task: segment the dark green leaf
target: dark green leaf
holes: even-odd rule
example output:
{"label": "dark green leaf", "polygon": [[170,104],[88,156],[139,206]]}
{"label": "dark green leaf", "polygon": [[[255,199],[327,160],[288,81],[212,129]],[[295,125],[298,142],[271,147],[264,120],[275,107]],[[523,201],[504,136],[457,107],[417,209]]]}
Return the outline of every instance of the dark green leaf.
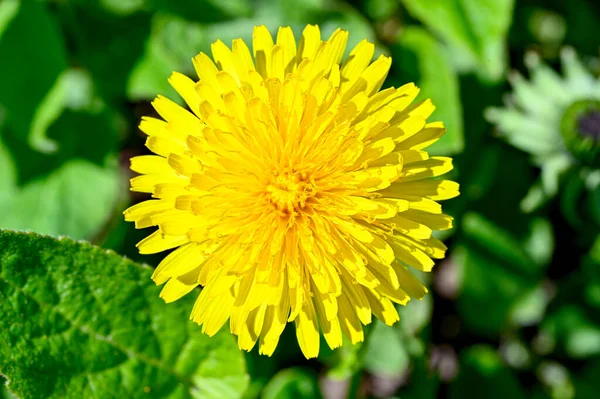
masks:
{"label": "dark green leaf", "polygon": [[7,382],[3,375],[0,374],[0,399],[18,399],[13,393],[8,390],[7,385],[6,387]]}
{"label": "dark green leaf", "polygon": [[118,18],[113,15],[99,12],[84,1],[81,5],[64,4],[59,6],[59,13],[64,30],[69,34],[73,41],[73,48],[70,54],[78,63],[89,70],[93,76],[98,90],[102,97],[117,104],[124,99],[127,80],[132,69],[142,54],[150,29],[150,15],[143,13],[138,13],[124,17]]}
{"label": "dark green leaf", "polygon": [[115,14],[124,16],[129,15],[138,11],[144,7],[145,0],[99,0],[100,5],[106,10]]}
{"label": "dark green leaf", "polygon": [[453,260],[460,266],[461,286],[461,292],[458,301],[458,307],[461,317],[467,328],[485,335],[496,335],[507,325],[511,308],[524,290],[531,289],[536,282],[508,270],[506,264],[473,247],[459,247],[452,254]]}
{"label": "dark green leaf", "polygon": [[481,345],[472,347],[463,351],[460,355],[460,370],[457,380],[451,385],[449,398],[454,399],[461,399],[471,397],[477,398],[500,399],[525,399],[526,397],[520,386],[518,381],[511,371],[503,364],[498,354],[490,347]]}
{"label": "dark green leaf", "polygon": [[[417,83],[421,89],[420,99],[430,98],[437,109],[431,117],[431,121],[439,120],[444,122],[447,132],[440,140],[427,150],[433,153],[446,155],[460,153],[464,147],[463,136],[463,121],[458,79],[444,48],[425,30],[417,27],[407,27],[400,37],[397,46],[392,47],[392,54],[394,58],[394,70],[399,70],[399,76],[404,78],[407,74],[407,69],[415,68],[418,76]],[[413,61],[418,65],[410,65]],[[396,86],[407,82],[399,82]]]}
{"label": "dark green leaf", "polygon": [[594,323],[593,319],[587,315],[581,307],[573,305],[569,305],[562,308],[558,311],[547,318],[542,325],[542,331],[549,336],[556,345],[563,351],[573,358],[585,358],[600,354],[600,326]]}
{"label": "dark green leaf", "polygon": [[[51,89],[57,82],[58,77],[67,67],[65,50],[60,32],[54,21],[46,10],[44,4],[38,1],[10,2],[1,3],[1,12],[7,20],[12,15],[8,22],[3,22],[5,28],[0,30],[0,52],[3,56],[0,67],[0,102],[6,114],[6,122],[20,139],[24,141],[28,140],[41,151],[53,151],[53,145],[44,140],[45,129],[56,112],[56,106],[60,107],[60,101],[56,101],[57,91]],[[38,130],[34,137],[30,137],[35,126]],[[19,8],[15,13],[15,2]]]}
{"label": "dark green leaf", "polygon": [[211,22],[217,22],[229,19],[233,17],[242,17],[249,16],[252,9],[252,5],[250,0],[230,0],[226,1],[212,0],[180,0],[176,1],[168,0],[146,0],[148,8],[157,11],[162,11],[185,18],[189,20],[208,23]]}
{"label": "dark green leaf", "polygon": [[316,373],[310,370],[301,368],[291,368],[279,372],[273,377],[265,387],[262,392],[261,399],[277,399],[281,398],[300,399],[307,399],[320,398],[321,396],[318,385]]}
{"label": "dark green leaf", "polygon": [[452,59],[458,67],[466,71],[473,71],[486,80],[497,81],[503,77],[506,66],[506,60],[505,39],[512,20],[512,16],[514,0],[430,0],[426,1],[418,0],[402,0],[409,12],[415,17],[420,20],[443,41],[447,43],[452,52]]}
{"label": "dark green leaf", "polygon": [[0,226],[13,229],[26,229],[55,236],[66,235],[76,238],[90,238],[108,218],[116,206],[119,192],[123,187],[119,182],[118,169],[111,167],[100,167],[85,161],[74,160],[66,163],[48,176],[34,180],[22,187],[13,187],[11,191],[0,203],[3,210],[0,214]]}
{"label": "dark green leaf", "polygon": [[574,377],[574,382],[576,397],[579,399],[594,399],[598,393],[598,377],[600,374],[600,360],[596,359],[585,366],[583,370]]}
{"label": "dark green leaf", "polygon": [[475,213],[468,213],[463,218],[462,224],[465,235],[469,241],[477,245],[482,249],[510,265],[519,269],[526,274],[531,274],[536,270],[532,267],[534,262],[523,249],[519,242],[508,232],[498,227],[491,222],[480,215]]}
{"label": "dark green leaf", "polygon": [[152,29],[144,53],[130,75],[127,84],[127,94],[130,99],[136,100],[153,98],[158,94],[165,95],[174,100],[181,102],[180,98],[168,83],[168,78],[174,70],[191,76],[195,75],[191,60],[195,56],[201,51],[206,52],[210,50],[210,40],[207,35],[207,28],[200,24],[187,21],[182,18],[165,14],[157,13],[152,20]]}
{"label": "dark green leaf", "polygon": [[539,217],[532,220],[530,224],[530,231],[529,235],[524,243],[524,249],[537,265],[541,267],[548,265],[550,262],[555,248],[553,229],[551,222],[547,219]]}
{"label": "dark green leaf", "polygon": [[218,21],[211,20],[212,23],[198,23],[179,13],[164,12],[168,7],[153,15],[151,34],[145,48],[144,53],[130,75],[127,85],[128,98],[135,100],[150,99],[160,93],[181,102],[178,96],[168,83],[167,79],[174,70],[195,77],[191,58],[202,52],[211,54],[210,44],[219,39],[230,46],[233,39],[242,38],[251,48],[253,27],[265,24],[275,36],[279,26],[291,25],[298,40],[305,25],[309,23],[319,23],[324,39],[337,28],[347,29],[351,33],[348,44],[349,48],[366,38],[374,42],[375,35],[371,27],[364,18],[351,7],[342,3],[333,9],[325,8],[317,2],[296,2],[292,0],[262,0],[255,3],[253,18]]}
{"label": "dark green leaf", "polygon": [[515,303],[511,311],[510,317],[513,324],[520,326],[528,326],[538,324],[542,319],[546,310],[550,298],[549,294],[542,284],[541,285],[522,293]]}
{"label": "dark green leaf", "polygon": [[402,306],[398,307],[398,312],[400,316],[400,320],[398,326],[405,335],[412,336],[417,334],[430,322],[433,308],[433,301],[431,295],[426,295],[422,300],[412,300],[407,303],[406,306]]}
{"label": "dark green leaf", "polygon": [[160,289],[150,281],[151,269],[134,263],[116,254],[85,243],[64,238],[59,240],[30,233],[22,233],[0,230],[0,319],[5,327],[0,332],[0,372],[8,377],[10,389],[25,398],[168,398],[238,398],[247,385],[243,357],[230,334],[224,331],[211,338],[202,334],[200,329],[187,319],[195,298],[190,294],[174,304],[165,304],[159,297]]}
{"label": "dark green leaf", "polygon": [[[27,229],[56,236],[65,235],[75,238],[92,238],[108,220],[126,191],[126,185],[120,174],[114,154],[117,142],[114,115],[107,111],[94,113],[67,111],[48,129],[48,137],[58,144],[56,153],[44,154],[34,150],[8,132],[0,136],[0,164],[5,172],[0,175],[0,205],[4,210],[0,215],[0,226],[13,229]],[[85,129],[85,140],[81,140],[82,130]]]}
{"label": "dark green leaf", "polygon": [[439,378],[433,371],[428,370],[427,359],[423,358],[418,358],[413,361],[412,367],[410,375],[409,385],[401,389],[398,394],[399,399],[433,399],[438,397]]}
{"label": "dark green leaf", "polygon": [[401,336],[395,327],[390,327],[378,321],[372,327],[374,330],[369,338],[364,359],[364,367],[370,372],[374,374],[388,376],[399,376],[403,374],[409,365],[409,356],[405,347]]}

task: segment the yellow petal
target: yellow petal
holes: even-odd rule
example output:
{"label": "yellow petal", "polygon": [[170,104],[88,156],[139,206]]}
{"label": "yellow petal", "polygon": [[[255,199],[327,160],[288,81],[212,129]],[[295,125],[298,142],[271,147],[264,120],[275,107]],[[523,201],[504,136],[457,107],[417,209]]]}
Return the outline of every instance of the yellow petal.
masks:
{"label": "yellow petal", "polygon": [[274,45],[272,37],[266,26],[262,25],[254,28],[253,35],[253,48],[256,67],[257,72],[265,79],[271,76],[270,72],[271,64],[271,58],[272,50]]}
{"label": "yellow petal", "polygon": [[216,74],[218,71],[218,69],[212,60],[204,53],[200,53],[199,55],[193,58],[193,65],[198,76],[200,80],[210,85],[215,89],[219,88],[218,87],[218,83],[216,78]]}
{"label": "yellow petal", "polygon": [[340,307],[339,316],[340,323],[342,330],[351,343],[355,344],[364,340],[364,335],[361,323],[351,303],[343,292],[342,295],[337,299]]}
{"label": "yellow petal", "polygon": [[190,292],[199,285],[196,278],[197,276],[197,271],[192,271],[185,275],[178,277],[170,279],[161,291],[160,296],[166,303],[174,302]]}
{"label": "yellow petal", "polygon": [[295,71],[296,63],[296,58],[297,52],[295,39],[292,31],[290,27],[280,27],[278,31],[277,36],[276,42],[283,50],[283,61],[284,71],[283,75],[285,78],[286,75]]}
{"label": "yellow petal", "polygon": [[304,30],[302,34],[300,42],[298,48],[298,65],[304,59],[312,59],[316,53],[318,49],[321,42],[319,26],[315,25],[307,25]]}
{"label": "yellow petal", "polygon": [[409,193],[414,196],[425,197],[432,200],[445,200],[453,198],[459,195],[459,185],[453,181],[445,180],[421,180],[423,181],[402,182],[393,183],[390,187],[378,192],[384,196],[397,197],[405,193]]}
{"label": "yellow petal", "polygon": [[369,301],[371,309],[374,315],[381,321],[387,325],[391,326],[392,325],[399,320],[399,315],[391,301],[387,298],[380,295],[376,290],[370,289],[365,289],[365,294]]}
{"label": "yellow petal", "polygon": [[343,91],[355,81],[369,65],[373,57],[375,47],[373,43],[371,43],[365,39],[356,45],[351,51],[348,58],[344,62],[341,69],[341,89]]}
{"label": "yellow petal", "polygon": [[152,102],[152,105],[162,118],[163,118],[168,122],[177,122],[194,126],[198,126],[200,122],[194,115],[169,99],[160,95]]}
{"label": "yellow petal", "polygon": [[436,177],[444,174],[453,169],[452,159],[447,157],[432,157],[425,161],[413,163],[405,166],[403,170],[403,174],[400,180],[404,182]]}
{"label": "yellow petal", "polygon": [[240,81],[238,76],[237,71],[232,52],[221,40],[217,40],[217,41],[211,44],[211,51],[213,55],[213,58],[218,68],[222,71],[224,71],[230,75],[236,82],[239,86]]}
{"label": "yellow petal", "polygon": [[184,100],[193,112],[197,115],[199,109],[200,99],[198,95],[195,90],[195,83],[191,79],[186,76],[182,74],[177,72],[173,72],[169,79],[169,82],[172,86]]}
{"label": "yellow petal", "polygon": [[187,236],[170,236],[166,235],[159,231],[156,231],[149,236],[144,239],[137,244],[140,254],[151,254],[161,252],[173,248],[177,247],[188,242]]}
{"label": "yellow petal", "polygon": [[153,273],[152,278],[158,286],[163,283],[169,278],[174,277],[181,276],[199,267],[211,254],[217,248],[209,243],[188,243],[178,248],[163,259]]}
{"label": "yellow petal", "polygon": [[307,359],[318,357],[320,342],[319,329],[316,314],[312,300],[309,299],[304,302],[301,310],[298,316],[295,320],[296,329],[296,333],[299,345],[303,353]]}
{"label": "yellow petal", "polygon": [[242,39],[234,39],[232,43],[232,48],[233,58],[237,73],[237,75],[241,81],[248,82],[248,73],[255,70],[254,63],[250,52],[247,46]]}
{"label": "yellow petal", "polygon": [[138,173],[147,174],[158,174],[163,172],[168,171],[169,167],[166,159],[163,157],[152,155],[144,155],[130,158],[131,166],[131,170],[132,170]]}
{"label": "yellow petal", "polygon": [[[453,227],[453,217],[443,214],[437,214],[421,211],[423,210],[411,209],[401,214],[406,218],[422,224],[434,230],[445,230],[449,229]],[[426,236],[421,238],[427,238]]]}

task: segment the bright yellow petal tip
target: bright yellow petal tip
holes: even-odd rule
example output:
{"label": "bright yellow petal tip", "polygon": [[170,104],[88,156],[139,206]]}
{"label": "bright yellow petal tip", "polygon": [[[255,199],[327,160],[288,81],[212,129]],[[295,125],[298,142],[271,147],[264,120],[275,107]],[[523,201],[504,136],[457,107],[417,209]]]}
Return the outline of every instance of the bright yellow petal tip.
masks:
{"label": "bright yellow petal tip", "polygon": [[200,80],[196,82],[176,72],[168,79],[192,112],[159,95],[152,104],[162,119],[143,118],[139,128],[148,135],[147,146],[155,154],[131,158],[131,168],[142,175],[131,179],[131,190],[150,193],[154,198],[125,210],[125,218],[140,228],[155,226],[159,229],[138,244],[141,253],[153,253],[173,249],[153,273],[154,282],[165,285],[160,296],[170,303],[200,286],[204,286],[190,317],[212,336],[229,320],[232,333],[238,336],[241,349],[250,350],[258,343],[259,353],[272,355],[287,322],[294,322],[300,347],[307,358],[318,356],[321,333],[331,348],[341,347],[344,334],[351,343],[363,341],[363,326],[370,323],[373,315],[390,326],[399,319],[394,303],[405,305],[410,298],[421,298],[428,292],[406,266],[430,272],[434,260],[444,257],[446,246],[431,235],[433,231],[452,228],[452,218],[443,214],[437,201],[458,196],[458,185],[452,181],[433,179],[452,169],[451,158],[430,156],[422,150],[439,139],[444,132],[443,123],[425,121],[435,109],[429,100],[413,104],[419,90],[413,83],[380,91],[392,61],[384,55],[373,61],[374,44],[362,40],[343,61],[348,33],[339,29],[324,41],[317,26],[308,25],[297,42],[290,28],[281,27],[274,38],[264,25],[254,28],[252,52],[240,38],[233,41],[231,49],[219,40],[210,47],[214,60],[203,53],[192,59]]}

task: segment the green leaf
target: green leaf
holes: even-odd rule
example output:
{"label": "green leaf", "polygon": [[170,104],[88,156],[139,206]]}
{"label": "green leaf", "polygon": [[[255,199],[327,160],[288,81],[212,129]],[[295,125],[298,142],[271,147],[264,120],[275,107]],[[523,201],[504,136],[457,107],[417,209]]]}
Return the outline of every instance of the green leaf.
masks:
{"label": "green leaf", "polygon": [[560,207],[563,215],[575,228],[582,229],[586,224],[585,218],[582,214],[584,210],[581,204],[581,200],[584,196],[586,191],[585,183],[582,178],[578,170],[573,170],[565,177],[566,183],[560,193]]}
{"label": "green leaf", "polygon": [[545,290],[543,285],[540,285],[526,292],[522,293],[514,304],[510,314],[511,322],[518,326],[529,326],[537,324],[541,321],[543,317],[550,299],[549,293]]}
{"label": "green leaf", "polygon": [[261,399],[268,399],[291,398],[298,399],[305,399],[320,398],[321,396],[317,381],[316,373],[310,370],[301,368],[289,368],[278,373],[273,377],[265,387],[262,392]]}
{"label": "green leaf", "polygon": [[74,160],[66,163],[57,170],[44,178],[37,179],[20,188],[13,188],[13,193],[7,198],[0,202],[3,210],[0,214],[0,226],[11,229],[26,229],[55,236],[66,235],[76,238],[90,238],[107,219],[115,208],[120,189],[118,169],[109,167],[100,167],[89,162],[78,160]]}
{"label": "green leaf", "polygon": [[210,41],[207,35],[207,28],[200,24],[187,21],[182,18],[160,13],[156,13],[152,20],[151,34],[147,42],[144,53],[129,76],[127,84],[127,96],[133,100],[152,99],[159,93],[181,103],[181,99],[167,81],[173,70],[195,77],[191,60],[195,56],[201,51],[208,51],[210,47]]}
{"label": "green leaf", "polygon": [[600,374],[600,359],[595,359],[595,360],[588,362],[581,371],[574,375],[574,381],[573,381],[577,398],[588,399],[592,399],[596,397],[598,392],[598,377]]}
{"label": "green leaf", "polygon": [[241,17],[248,16],[252,10],[252,5],[250,0],[230,0],[226,1],[212,0],[181,0],[177,1],[165,0],[146,0],[147,6],[156,11],[165,12],[185,18],[191,21],[206,22],[216,22],[226,20],[235,17]]}
{"label": "green leaf", "polygon": [[525,399],[526,396],[522,390],[516,377],[502,362],[497,352],[488,346],[478,345],[464,350],[460,355],[460,369],[459,374],[456,380],[450,387],[450,392],[449,397],[452,399],[475,398],[480,397],[492,399]]}
{"label": "green leaf", "polygon": [[6,385],[7,382],[3,375],[0,374],[0,399],[19,399],[15,396],[9,391]]}
{"label": "green leaf", "polygon": [[529,235],[523,244],[524,249],[530,257],[538,266],[543,267],[549,264],[553,255],[555,246],[553,229],[551,223],[548,219],[537,217],[532,220],[530,224],[530,230]]}
{"label": "green leaf", "polygon": [[[44,132],[44,139],[54,144],[56,150],[51,154],[39,152],[29,146],[8,128],[0,132],[0,166],[3,172],[0,176],[0,205],[5,211],[0,214],[0,227],[16,229],[28,229],[52,235],[66,235],[76,238],[90,239],[97,234],[126,195],[126,185],[120,174],[116,159],[121,120],[116,112],[107,107],[96,94],[91,78],[86,71],[72,69],[64,72],[59,80],[61,86],[60,107],[56,109],[60,114]],[[85,140],[81,140],[83,128],[85,132]]]}
{"label": "green leaf", "polygon": [[348,43],[348,49],[366,37],[373,42],[376,37],[374,31],[366,19],[352,7],[340,2],[333,7],[327,7],[319,0],[298,2],[293,0],[257,0],[253,5],[253,13],[251,17],[218,21],[212,20],[208,23],[201,23],[185,14],[170,12],[169,8],[161,9],[153,16],[151,34],[146,44],[143,55],[135,66],[127,82],[127,96],[133,100],[145,100],[153,98],[159,93],[181,103],[181,99],[169,85],[167,79],[174,70],[196,78],[191,59],[200,52],[211,54],[210,44],[218,39],[230,46],[232,39],[241,38],[251,47],[253,26],[265,24],[275,37],[279,26],[291,26],[298,41],[305,24],[319,24],[322,33],[322,37],[326,37],[339,27],[351,31]]}
{"label": "green leaf", "polygon": [[406,306],[400,306],[398,309],[400,320],[398,325],[406,336],[413,336],[417,334],[428,324],[431,319],[433,308],[433,303],[431,295],[426,295],[422,300],[412,300],[407,303]]}
{"label": "green leaf", "polygon": [[[396,86],[406,83],[406,76],[416,75],[417,83],[421,89],[419,99],[431,99],[436,108],[430,120],[439,120],[444,122],[447,132],[440,140],[427,150],[433,153],[446,155],[460,153],[464,148],[462,109],[458,79],[445,49],[424,29],[416,27],[407,27],[399,38],[397,45],[391,48],[394,59],[393,67],[397,78],[392,77]],[[399,77],[405,80],[400,81]]]}
{"label": "green leaf", "polygon": [[533,261],[521,246],[519,242],[511,234],[497,226],[479,214],[473,213],[468,213],[463,218],[463,227],[465,235],[471,242],[479,246],[499,259],[517,268],[521,271],[530,275],[535,272],[535,268],[532,268]]}
{"label": "green leaf", "polygon": [[452,53],[452,60],[465,72],[477,72],[480,77],[488,81],[498,82],[504,75],[507,62],[507,56],[505,48],[506,36],[511,23],[514,0],[427,0],[402,0],[409,13],[418,19],[448,45]]}
{"label": "green leaf", "polygon": [[74,4],[63,4],[57,5],[62,27],[73,40],[70,56],[79,65],[89,70],[93,77],[100,95],[111,104],[122,102],[125,98],[125,90],[127,81],[132,70],[143,53],[150,30],[150,13],[137,13],[123,17],[117,17],[113,15],[98,11],[97,7],[91,7],[88,1],[79,1]]}
{"label": "green leaf", "polygon": [[460,267],[461,285],[461,291],[458,300],[458,310],[466,327],[483,335],[490,336],[496,335],[506,326],[509,319],[509,312],[514,303],[521,295],[524,290],[531,289],[536,282],[510,271],[505,263],[475,247],[469,246],[459,246],[452,254],[453,260]]}
{"label": "green leaf", "polygon": [[101,6],[108,11],[118,15],[129,15],[138,11],[144,7],[145,0],[99,0]]}
{"label": "green leaf", "polygon": [[553,238],[551,226],[544,219],[538,218],[529,221],[530,233],[519,239],[477,213],[468,213],[463,218],[463,238],[459,247],[453,254],[453,260],[460,266],[461,292],[458,302],[458,309],[467,327],[487,336],[499,334],[510,322],[519,325],[529,325],[538,323],[542,317],[549,299],[548,293],[540,287],[540,281],[553,253]]}
{"label": "green leaf", "polygon": [[[0,176],[0,206],[4,210],[0,214],[0,227],[34,231],[55,236],[65,235],[78,239],[89,239],[95,236],[115,211],[126,192],[126,185],[120,174],[115,155],[117,143],[115,115],[107,110],[91,112],[65,110],[48,131],[48,138],[57,144],[58,151],[53,154],[44,154],[32,149],[8,131],[0,135],[0,162],[3,172]],[[79,91],[72,95],[66,95],[65,102],[70,106],[82,107],[92,98],[78,99]],[[85,129],[85,140],[80,140],[81,128]],[[82,83],[80,79],[74,79],[73,84]],[[65,87],[67,94],[70,89],[70,84]]]}
{"label": "green leaf", "polygon": [[548,317],[544,321],[542,328],[543,333],[551,337],[553,342],[560,348],[573,358],[586,358],[600,354],[600,326],[594,323],[593,319],[587,315],[582,308],[575,305],[569,305],[563,307],[555,313]]}
{"label": "green leaf", "polygon": [[243,357],[230,334],[224,331],[210,338],[188,319],[195,297],[191,294],[172,304],[165,304],[159,297],[160,289],[150,281],[151,269],[132,262],[110,251],[64,238],[59,240],[31,233],[23,233],[0,230],[0,319],[5,328],[0,329],[0,372],[8,377],[10,389],[23,398],[111,398],[116,397],[139,398],[234,398],[240,396],[247,384]]}
{"label": "green leaf", "polygon": [[[32,144],[39,145],[39,149],[51,151],[54,147],[43,139],[46,127],[56,114],[56,96],[60,94],[60,90],[50,91],[56,83],[59,76],[67,67],[67,60],[62,38],[59,29],[41,1],[28,1],[26,2],[16,2],[18,9],[15,14],[15,6],[2,4],[2,21],[3,29],[0,29],[0,53],[5,55],[0,63],[0,75],[4,77],[0,82],[0,105],[4,108],[6,115],[6,122],[23,141],[32,140]],[[37,129],[36,138],[32,139],[29,132],[35,127]]]}
{"label": "green leaf", "polygon": [[16,179],[16,171],[15,166],[13,162],[7,149],[3,146],[0,140],[0,169],[3,173],[0,173],[0,204],[1,204],[10,199],[13,194],[14,188],[14,182]]}
{"label": "green leaf", "polygon": [[0,3],[0,38],[5,30],[10,22],[15,16],[18,12],[21,3],[14,1],[16,2],[4,2]]}
{"label": "green leaf", "polygon": [[398,397],[401,399],[434,399],[439,397],[438,392],[440,383],[438,375],[430,370],[427,359],[423,357],[413,360],[413,362],[410,377],[410,383],[398,392]]}
{"label": "green leaf", "polygon": [[395,327],[388,326],[378,321],[372,327],[374,330],[369,338],[364,359],[364,367],[373,374],[389,376],[400,376],[405,372],[409,365],[410,359],[401,336]]}

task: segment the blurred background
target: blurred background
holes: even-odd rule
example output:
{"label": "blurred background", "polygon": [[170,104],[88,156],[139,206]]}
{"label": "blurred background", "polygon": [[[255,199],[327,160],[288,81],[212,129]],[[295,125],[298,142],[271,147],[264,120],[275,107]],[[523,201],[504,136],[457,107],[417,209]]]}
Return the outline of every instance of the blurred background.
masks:
{"label": "blurred background", "polygon": [[[449,133],[431,149],[433,153],[454,156],[456,166],[451,177],[461,183],[461,197],[444,203],[445,211],[455,217],[455,228],[442,236],[450,250],[430,275],[420,275],[430,288],[430,295],[401,309],[401,321],[390,329],[374,323],[368,345],[347,346],[334,352],[323,350],[319,359],[306,361],[299,351],[293,329],[288,328],[273,358],[261,357],[255,350],[246,356],[251,380],[246,398],[374,397],[379,398],[597,398],[600,387],[600,178],[597,165],[560,143],[570,104],[599,97],[600,2],[594,0],[205,0],[0,0],[0,227],[81,238],[147,264],[157,264],[160,259],[137,254],[135,244],[147,234],[122,221],[122,210],[146,197],[128,191],[129,157],[149,153],[137,125],[142,115],[153,115],[149,102],[160,93],[180,102],[166,80],[173,70],[194,76],[191,58],[202,50],[210,54],[210,43],[219,38],[228,43],[239,36],[250,42],[253,25],[265,24],[274,34],[280,25],[291,25],[298,36],[305,24],[319,24],[325,37],[340,26],[350,32],[349,47],[366,37],[377,44],[377,52],[391,55],[394,62],[385,86],[398,86],[414,80],[422,89],[421,98],[432,98],[437,109],[433,119],[444,121]],[[592,111],[577,118],[573,134],[592,137],[592,153],[600,136],[600,111]]]}

